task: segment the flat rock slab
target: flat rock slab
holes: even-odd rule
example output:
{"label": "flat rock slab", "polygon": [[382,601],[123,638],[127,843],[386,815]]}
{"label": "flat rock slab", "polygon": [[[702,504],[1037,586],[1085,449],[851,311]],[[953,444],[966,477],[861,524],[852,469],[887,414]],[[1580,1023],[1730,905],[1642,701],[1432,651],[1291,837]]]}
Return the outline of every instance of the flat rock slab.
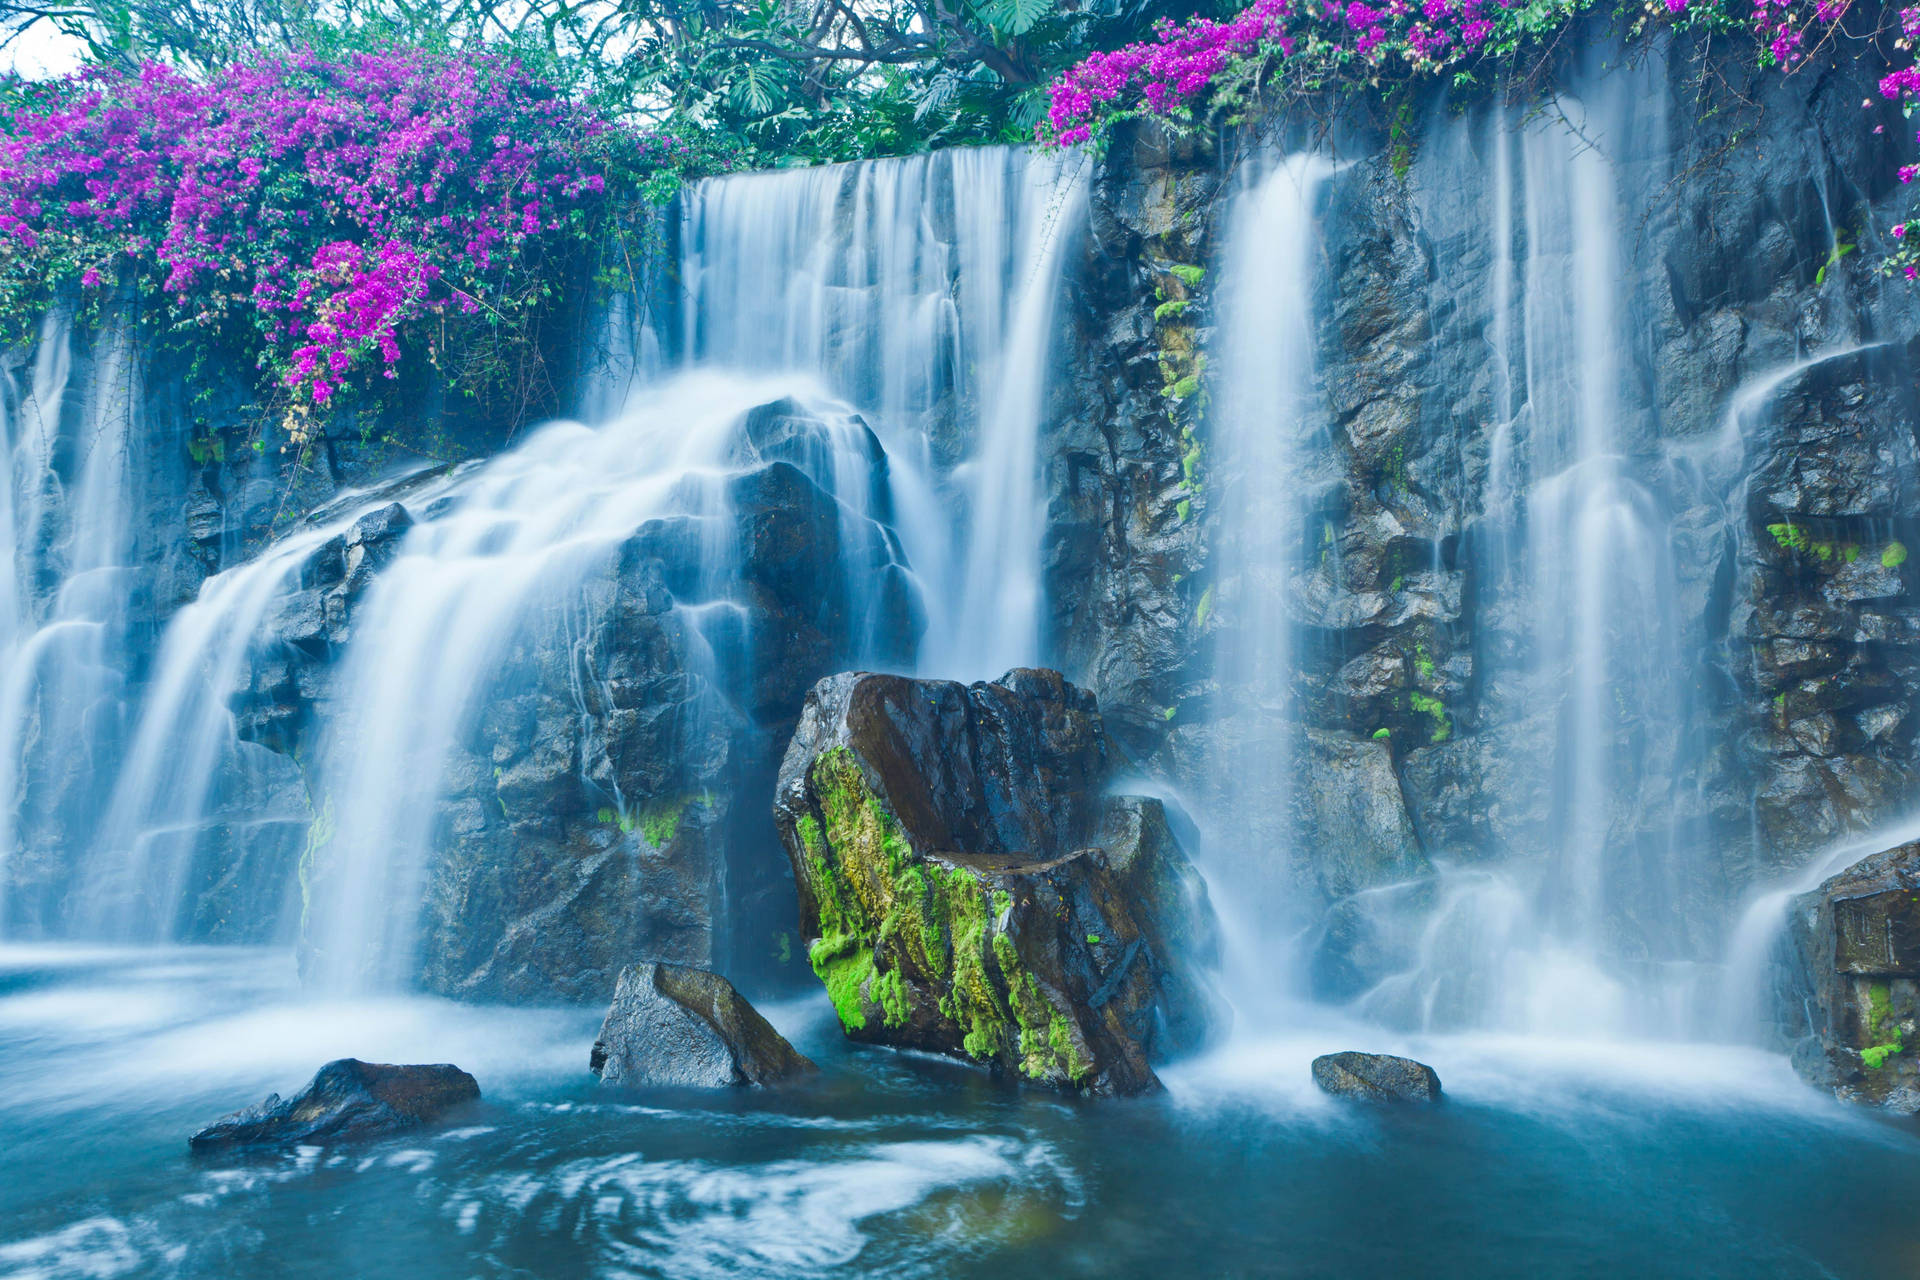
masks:
{"label": "flat rock slab", "polygon": [[614,999],[591,1052],[590,1066],[605,1084],[712,1088],[772,1084],[817,1071],[816,1065],[795,1050],[724,977],[703,970],[662,963],[649,963],[625,967],[618,977]]}
{"label": "flat rock slab", "polygon": [[194,1134],[188,1141],[193,1152],[201,1154],[365,1140],[405,1131],[431,1123],[456,1106],[478,1100],[481,1092],[473,1076],[451,1064],[413,1065],[373,1064],[350,1058],[327,1063],[301,1092],[287,1101],[274,1094],[256,1106],[229,1115]]}
{"label": "flat rock slab", "polygon": [[1408,1058],[1350,1051],[1316,1057],[1311,1068],[1314,1081],[1325,1092],[1338,1096],[1378,1102],[1438,1102],[1442,1096],[1441,1084],[1436,1072],[1429,1066]]}

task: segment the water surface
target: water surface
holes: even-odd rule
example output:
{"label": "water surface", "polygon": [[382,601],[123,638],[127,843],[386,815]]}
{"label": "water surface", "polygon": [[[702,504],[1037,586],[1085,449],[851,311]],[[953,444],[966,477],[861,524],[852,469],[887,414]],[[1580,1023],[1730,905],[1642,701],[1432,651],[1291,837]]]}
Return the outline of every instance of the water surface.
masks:
{"label": "water surface", "polygon": [[[0,1268],[5,1277],[270,1276],[418,1280],[474,1276],[1302,1277],[1363,1275],[1896,1277],[1920,1274],[1920,1144],[1912,1130],[1841,1108],[1799,1085],[1780,1059],[1743,1050],[1454,1039],[1387,1045],[1378,1033],[1330,1024],[1280,1041],[1245,1041],[1170,1072],[1164,1097],[1094,1104],[998,1087],[966,1067],[841,1044],[824,999],[769,1007],[774,1019],[826,1068],[815,1083],[782,1092],[612,1094],[585,1071],[595,1011],[481,1009],[420,997],[328,1005],[303,1001],[287,954],[227,949],[124,951],[12,946],[0,949]],[[186,1134],[227,1109],[299,1088],[324,1059],[347,1054],[392,1061],[455,1060],[479,1076],[486,1098],[450,1128],[256,1165],[199,1164],[187,1155]],[[1306,1080],[1311,1055],[1346,1044],[1415,1049],[1440,1070],[1451,1100],[1435,1110],[1367,1112],[1319,1096]]]}

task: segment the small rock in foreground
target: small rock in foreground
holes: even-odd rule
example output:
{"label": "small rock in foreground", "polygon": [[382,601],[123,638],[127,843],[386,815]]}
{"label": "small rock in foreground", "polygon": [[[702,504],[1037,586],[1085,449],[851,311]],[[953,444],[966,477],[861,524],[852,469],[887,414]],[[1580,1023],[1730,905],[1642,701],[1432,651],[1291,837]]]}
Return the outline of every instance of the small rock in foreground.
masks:
{"label": "small rock in foreground", "polygon": [[591,1052],[590,1066],[604,1083],[643,1086],[721,1087],[772,1084],[818,1070],[811,1061],[796,1051],[724,977],[702,970],[663,963],[648,963],[626,967],[619,976],[612,1004]]}
{"label": "small rock in foreground", "polygon": [[350,1058],[327,1063],[301,1092],[288,1101],[273,1093],[261,1104],[232,1114],[195,1133],[189,1140],[191,1149],[198,1154],[370,1139],[408,1130],[434,1121],[456,1105],[477,1100],[481,1093],[473,1076],[451,1064],[415,1065],[373,1064]]}
{"label": "small rock in foreground", "polygon": [[1403,1057],[1348,1051],[1317,1057],[1311,1067],[1315,1083],[1324,1091],[1333,1095],[1371,1101],[1438,1102],[1443,1094],[1437,1072],[1425,1064]]}

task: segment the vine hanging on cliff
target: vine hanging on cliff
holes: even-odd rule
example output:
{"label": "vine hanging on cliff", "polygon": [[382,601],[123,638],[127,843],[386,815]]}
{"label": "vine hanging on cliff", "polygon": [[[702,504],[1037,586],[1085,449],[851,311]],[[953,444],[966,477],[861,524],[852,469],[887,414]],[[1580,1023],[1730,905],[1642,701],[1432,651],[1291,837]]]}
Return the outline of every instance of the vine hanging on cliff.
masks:
{"label": "vine hanging on cliff", "polygon": [[376,389],[408,357],[434,360],[450,384],[499,373],[443,359],[452,348],[513,348],[552,293],[555,279],[544,260],[591,234],[610,187],[637,191],[651,174],[725,166],[674,133],[637,133],[570,99],[507,56],[386,47],[326,59],[310,52],[259,56],[200,78],[151,62],[128,68],[89,67],[58,81],[13,85],[0,166],[0,339],[22,341],[47,307],[75,291],[88,306],[118,287],[156,297],[172,330],[233,343],[254,358],[266,389],[299,413],[331,404],[342,391]]}
{"label": "vine hanging on cliff", "polygon": [[[1386,0],[1377,6],[1364,0],[1256,0],[1232,19],[1158,23],[1153,38],[1088,56],[1049,85],[1047,118],[1035,132],[1041,141],[1065,147],[1097,140],[1120,121],[1147,116],[1180,130],[1217,117],[1232,121],[1258,101],[1285,100],[1330,89],[1373,90],[1450,80],[1458,88],[1513,76],[1522,54],[1546,49],[1578,20],[1606,9],[1595,0]],[[1663,28],[1705,28],[1749,33],[1760,65],[1793,75],[1825,46],[1872,44],[1909,60],[1920,37],[1920,6],[1899,9],[1847,0],[1646,0],[1623,14],[1631,35]],[[1879,84],[1883,96],[1899,103],[1909,120],[1920,112],[1920,66],[1892,70]],[[1888,229],[1897,246],[1882,265],[1920,279],[1920,251],[1901,222]],[[1920,164],[1906,164],[1896,175],[1903,184],[1920,177]]]}

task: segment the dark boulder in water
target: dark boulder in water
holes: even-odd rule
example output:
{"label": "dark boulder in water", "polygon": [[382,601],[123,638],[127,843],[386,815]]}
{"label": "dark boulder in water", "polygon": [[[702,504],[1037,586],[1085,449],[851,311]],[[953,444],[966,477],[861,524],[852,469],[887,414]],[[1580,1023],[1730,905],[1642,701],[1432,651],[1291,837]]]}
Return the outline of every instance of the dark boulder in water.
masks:
{"label": "dark boulder in water", "polygon": [[1440,1079],[1431,1067],[1411,1059],[1396,1056],[1346,1051],[1315,1058],[1311,1068],[1314,1081],[1325,1092],[1338,1096],[1378,1102],[1438,1102],[1442,1095]]}
{"label": "dark boulder in water", "polygon": [[1782,1003],[1789,1033],[1799,1035],[1792,1057],[1797,1070],[1811,1082],[1831,1088],[1840,1098],[1908,1114],[1920,1113],[1920,964],[1920,841],[1870,855],[1790,903],[1787,955],[1789,965]]}
{"label": "dark boulder in water", "polygon": [[649,963],[626,967],[619,976],[611,1006],[591,1052],[591,1069],[607,1084],[708,1087],[773,1084],[818,1070],[813,1063],[795,1050],[724,977],[703,970],[668,964]]}
{"label": "dark boulder in water", "polygon": [[1003,1074],[1095,1094],[1135,1094],[1159,1087],[1151,1065],[1201,1045],[1225,1016],[1203,972],[1216,951],[1215,923],[1204,882],[1186,859],[1159,800],[1107,795],[1112,774],[1095,699],[1054,672],[1022,669],[976,685],[846,673],[815,685],[782,766],[775,815],[795,873],[811,964],[830,992],[845,1032],[856,1040],[972,1058]]}
{"label": "dark boulder in water", "polygon": [[451,1064],[415,1065],[373,1064],[350,1058],[326,1063],[302,1092],[285,1101],[275,1094],[256,1106],[228,1115],[190,1137],[191,1149],[198,1154],[367,1140],[405,1131],[433,1122],[458,1105],[478,1100],[481,1092],[473,1076]]}

